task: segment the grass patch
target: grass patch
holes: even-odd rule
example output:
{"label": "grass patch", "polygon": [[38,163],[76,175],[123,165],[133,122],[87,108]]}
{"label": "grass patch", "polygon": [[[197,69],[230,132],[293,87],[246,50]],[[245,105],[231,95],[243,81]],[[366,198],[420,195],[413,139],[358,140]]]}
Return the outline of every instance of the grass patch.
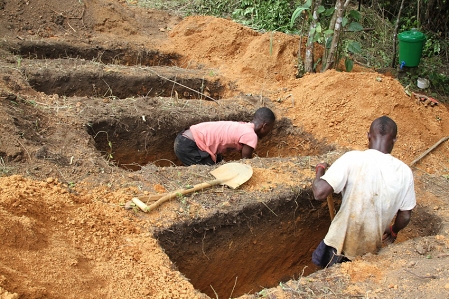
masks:
{"label": "grass patch", "polygon": [[0,177],[8,176],[13,174],[13,168],[11,167],[6,166],[6,164],[1,156],[0,157]]}
{"label": "grass patch", "polygon": [[168,11],[177,15],[181,16],[185,16],[189,15],[194,14],[194,9],[200,1],[178,0],[137,0],[135,4],[139,6],[148,8],[153,9]]}

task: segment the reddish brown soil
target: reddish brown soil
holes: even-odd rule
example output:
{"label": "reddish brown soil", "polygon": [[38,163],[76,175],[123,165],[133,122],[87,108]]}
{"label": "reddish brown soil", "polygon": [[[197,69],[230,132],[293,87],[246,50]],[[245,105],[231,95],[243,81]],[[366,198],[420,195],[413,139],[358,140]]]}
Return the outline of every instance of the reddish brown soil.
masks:
{"label": "reddish brown soil", "polygon": [[[278,227],[308,227],[310,233],[298,247],[307,257],[328,224],[326,205],[308,200],[307,193],[314,174],[311,167],[321,160],[333,161],[345,150],[367,148],[366,132],[372,120],[386,114],[397,122],[400,134],[392,154],[409,164],[443,137],[449,136],[449,111],[446,105],[426,106],[411,99],[396,79],[359,67],[350,73],[335,70],[296,78],[299,37],[277,33],[259,33],[228,20],[201,16],[181,18],[162,11],[142,9],[122,1],[0,0],[1,71],[0,90],[0,298],[198,298],[215,297],[211,289],[198,291],[192,284],[199,278],[192,274],[188,280],[174,265],[168,254],[180,252],[179,258],[207,263],[211,255],[223,256],[222,261],[241,256],[236,262],[211,265],[200,283],[220,286],[219,297],[241,295],[237,282],[225,283],[219,271],[227,267],[265,269],[261,281],[275,287],[261,290],[257,296],[246,287],[243,297],[290,298],[447,298],[449,294],[448,178],[449,174],[449,141],[445,141],[413,165],[418,203],[412,222],[400,235],[397,243],[384,249],[377,255],[367,255],[349,263],[302,277],[316,269],[306,262],[291,276],[297,279],[277,285],[270,280],[270,270],[283,267],[288,251],[276,252],[281,243],[263,243],[273,232],[268,229],[255,233],[251,225],[275,215],[282,205],[280,199],[295,198],[305,213],[282,223]],[[123,205],[133,197],[148,198],[149,194],[171,191],[210,179],[209,167],[179,167],[171,151],[172,138],[180,128],[196,120],[248,117],[255,108],[264,105],[272,107],[280,121],[274,133],[258,147],[257,158],[244,162],[253,166],[254,176],[237,190],[215,187],[208,191],[170,201],[151,213],[123,209]],[[204,90],[201,101],[178,85],[164,86],[171,92],[166,97],[131,95],[124,101],[104,92],[89,95],[81,94],[92,86],[87,83],[72,96],[40,93],[29,82],[41,76],[51,83],[64,71],[67,79],[77,70],[81,75],[101,72],[103,78],[112,73],[121,75],[109,89],[113,90],[125,78],[151,75],[130,54],[111,58],[118,65],[105,65],[108,50],[129,53],[157,52],[159,61],[172,64],[168,72],[176,77],[198,76],[211,86],[220,80],[220,92]],[[214,215],[227,215],[240,224],[249,214],[247,207],[258,203],[267,210],[252,214],[248,234],[196,255],[182,247],[162,248],[154,236],[162,229],[173,229],[185,222],[203,233],[215,231],[215,221],[198,228],[198,222]],[[132,142],[152,137],[158,148],[148,164],[131,173],[108,162],[108,151],[116,159],[121,137],[126,151]],[[31,43],[65,47],[67,54],[44,59],[18,51]],[[92,59],[71,57],[68,44],[80,49],[104,49],[103,56]],[[114,126],[117,137],[108,150],[108,139],[100,133]],[[136,150],[120,158],[141,157]],[[245,255],[249,247],[260,259]],[[248,246],[235,249],[233,242]],[[296,234],[282,241],[299,239]],[[99,126],[91,133],[92,123]]]}

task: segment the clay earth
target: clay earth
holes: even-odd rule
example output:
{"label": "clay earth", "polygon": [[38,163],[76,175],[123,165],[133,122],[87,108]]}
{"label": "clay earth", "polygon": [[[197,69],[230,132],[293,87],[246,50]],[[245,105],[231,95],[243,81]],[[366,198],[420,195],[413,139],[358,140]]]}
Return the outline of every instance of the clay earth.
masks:
{"label": "clay earth", "polygon": [[[411,98],[395,78],[358,66],[352,72],[330,71],[296,77],[300,37],[278,33],[260,33],[226,19],[203,16],[180,17],[173,13],[142,8],[128,1],[0,0],[0,298],[356,298],[449,298],[449,237],[448,232],[449,140],[432,147],[449,134],[449,110],[443,100],[436,106],[426,105]],[[369,254],[325,270],[316,269],[310,261],[311,253],[326,233],[330,220],[327,204],[313,199],[310,187],[316,163],[323,161],[331,163],[345,151],[367,148],[367,133],[371,120],[386,114],[398,123],[399,137],[392,154],[412,166],[418,203],[408,227],[399,233],[398,240],[375,255]],[[217,185],[192,194],[180,195],[147,213],[128,203],[134,197],[151,205],[152,195],[163,194],[214,179],[210,172],[218,166],[182,166],[173,154],[173,139],[181,129],[198,122],[212,120],[250,120],[253,112],[261,106],[271,107],[279,119],[272,133],[260,142],[253,159],[238,161],[238,155],[225,155],[225,161],[252,166],[253,176],[237,189]],[[335,208],[339,206],[339,195],[334,194]],[[318,46],[314,57],[318,61],[321,52]]]}

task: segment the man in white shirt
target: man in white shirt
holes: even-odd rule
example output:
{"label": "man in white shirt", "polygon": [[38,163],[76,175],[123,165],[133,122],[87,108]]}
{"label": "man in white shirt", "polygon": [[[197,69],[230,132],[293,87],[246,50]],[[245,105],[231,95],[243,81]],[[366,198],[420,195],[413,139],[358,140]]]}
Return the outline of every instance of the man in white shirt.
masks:
{"label": "man in white shirt", "polygon": [[[346,153],[332,164],[326,172],[327,163],[320,163],[316,165],[316,175],[312,187],[315,199],[324,200],[332,193],[342,193],[342,204],[331,224],[328,232],[324,239],[313,253],[312,261],[323,268],[328,267],[335,263],[344,262],[367,253],[376,253],[382,246],[382,241],[388,244],[394,242],[399,231],[408,225],[411,217],[411,212],[416,204],[413,175],[411,170],[405,163],[390,155],[396,141],[397,125],[393,120],[386,116],[382,116],[372,122],[368,135],[369,149],[364,151],[351,151]],[[391,224],[394,217],[395,221]]]}

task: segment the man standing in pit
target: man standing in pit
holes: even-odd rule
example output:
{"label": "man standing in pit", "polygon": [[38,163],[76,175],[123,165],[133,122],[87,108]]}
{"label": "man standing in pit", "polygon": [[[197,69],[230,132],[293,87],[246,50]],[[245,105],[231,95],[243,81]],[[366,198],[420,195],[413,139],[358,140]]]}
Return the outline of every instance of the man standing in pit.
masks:
{"label": "man standing in pit", "polygon": [[[395,241],[399,231],[408,225],[411,217],[411,212],[416,204],[413,175],[412,171],[405,163],[390,155],[396,141],[397,125],[393,120],[386,116],[382,116],[372,122],[368,135],[369,149],[364,151],[351,151],[346,153],[334,162],[325,173],[328,163],[320,163],[316,165],[316,175],[312,187],[315,199],[324,200],[332,193],[342,193],[342,204],[331,224],[328,233],[313,253],[312,261],[320,267],[328,267],[335,263],[349,261],[356,257],[369,253],[377,253],[382,246],[382,242],[389,244]],[[394,224],[391,223],[395,216]]]}
{"label": "man standing in pit", "polygon": [[269,108],[264,107],[257,109],[251,122],[221,121],[209,122],[205,122],[194,125],[178,134],[174,143],[174,150],[177,157],[186,167],[195,164],[212,165],[222,160],[222,154],[229,150],[240,151],[242,158],[251,158],[259,140],[269,134],[274,127],[275,119],[275,115]]}

